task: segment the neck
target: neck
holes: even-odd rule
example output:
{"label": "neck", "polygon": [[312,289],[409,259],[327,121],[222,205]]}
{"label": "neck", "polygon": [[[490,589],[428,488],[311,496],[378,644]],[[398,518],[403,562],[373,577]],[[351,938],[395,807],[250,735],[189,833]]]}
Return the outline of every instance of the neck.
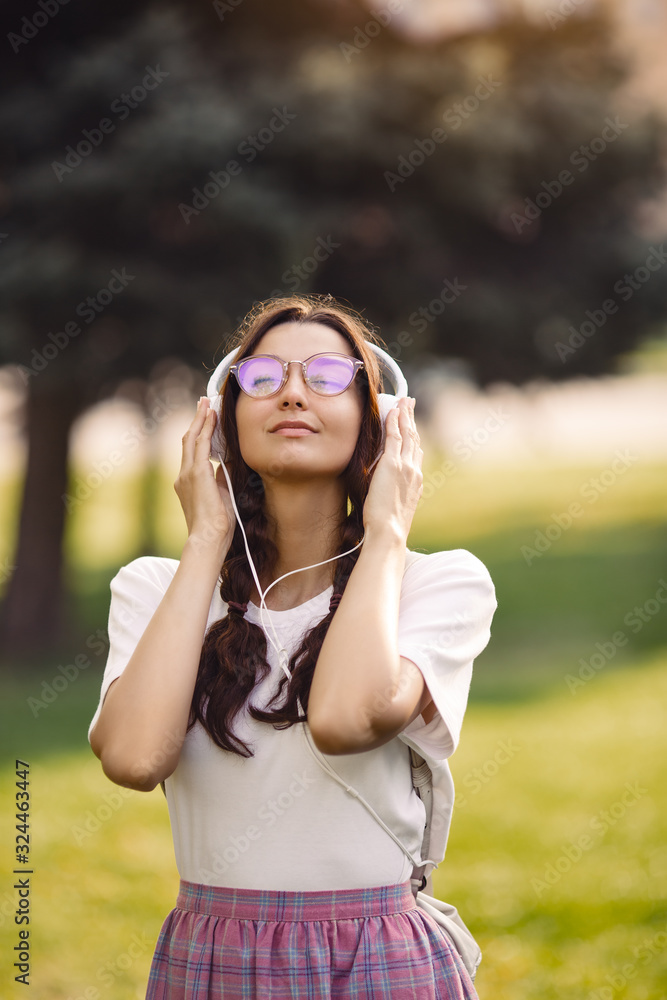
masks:
{"label": "neck", "polygon": [[[293,483],[265,482],[265,510],[269,533],[278,550],[278,558],[270,579],[260,579],[263,589],[285,573],[321,562],[336,555],[339,528],[346,511],[346,495],[341,479],[319,483],[310,481],[297,486]],[[305,602],[325,590],[332,584],[337,565],[335,561],[294,574],[272,587],[266,599],[267,606],[276,610],[284,610]],[[253,602],[259,604],[259,596],[254,592]]]}

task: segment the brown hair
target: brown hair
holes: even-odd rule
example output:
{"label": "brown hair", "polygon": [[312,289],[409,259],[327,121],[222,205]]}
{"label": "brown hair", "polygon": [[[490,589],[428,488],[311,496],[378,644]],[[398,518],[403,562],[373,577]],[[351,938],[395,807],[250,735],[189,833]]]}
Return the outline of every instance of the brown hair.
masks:
{"label": "brown hair", "polygon": [[[271,327],[288,322],[314,322],[329,326],[347,338],[355,356],[366,364],[356,377],[363,400],[361,427],[353,455],[342,476],[348,498],[346,511],[342,510],[335,552],[342,553],[354,547],[363,537],[363,507],[372,477],[369,468],[381,447],[382,427],[376,394],[381,391],[380,372],[375,354],[365,344],[379,341],[372,327],[357,312],[328,296],[309,294],[267,300],[255,304],[241,324],[233,341],[227,348],[240,347],[235,362],[252,353],[256,344]],[[198,720],[218,747],[244,757],[254,755],[243,740],[233,734],[230,726],[256,685],[271,671],[266,659],[267,641],[263,628],[236,614],[228,615],[213,623],[205,635],[192,701],[188,732]],[[264,489],[261,477],[244,462],[239,448],[235,411],[240,389],[234,377],[229,375],[222,386],[221,429],[227,444],[225,459],[237,504],[259,579],[271,576],[279,553],[269,534],[264,507]],[[306,633],[288,665],[291,676],[285,704],[268,712],[248,706],[250,717],[281,729],[306,720],[298,711],[297,696],[307,714],[310,687],[317,659],[335,608]],[[226,602],[247,603],[254,584],[239,523],[221,569],[220,597]],[[342,594],[361,549],[335,561],[334,592]],[[269,705],[281,698],[287,679],[284,674]]]}

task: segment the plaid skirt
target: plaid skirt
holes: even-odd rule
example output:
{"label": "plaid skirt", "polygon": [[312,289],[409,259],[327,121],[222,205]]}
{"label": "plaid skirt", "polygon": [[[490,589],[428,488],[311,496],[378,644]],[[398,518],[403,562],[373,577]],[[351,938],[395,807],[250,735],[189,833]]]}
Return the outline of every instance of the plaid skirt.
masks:
{"label": "plaid skirt", "polygon": [[418,907],[409,882],[359,889],[320,891],[253,890],[211,886],[181,880],[176,906],[166,917],[161,929],[151,965],[146,1000],[326,1000],[479,1000],[471,980],[448,936],[431,917]]}

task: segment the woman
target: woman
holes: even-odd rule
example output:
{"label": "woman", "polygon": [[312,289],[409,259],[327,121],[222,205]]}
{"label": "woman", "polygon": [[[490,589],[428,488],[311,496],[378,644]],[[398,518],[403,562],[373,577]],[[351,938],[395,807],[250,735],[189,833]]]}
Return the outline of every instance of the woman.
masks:
{"label": "woman", "polygon": [[[189,530],[180,561],[144,556],[123,567],[111,582],[110,649],[98,708],[88,736],[108,778],[123,786],[148,791],[161,784],[168,802],[180,882],[176,906],[166,917],[155,950],[146,997],[152,1000],[204,1000],[210,998],[475,998],[475,987],[439,925],[415,905],[407,856],[354,797],[357,789],[418,859],[426,814],[412,783],[408,745],[444,763],[457,744],[475,656],[486,646],[496,598],[486,567],[466,550],[421,555],[405,547],[422,486],[422,453],[414,419],[414,399],[402,399],[387,417],[385,450],[371,472],[383,438],[377,401],[380,379],[370,331],[360,316],[331,298],[312,295],[260,302],[241,325],[237,360],[263,358],[230,373],[222,390],[220,426],[226,445],[225,461],[263,593],[255,585],[221,465],[215,473],[209,460],[217,416],[205,397],[183,439],[182,463],[175,485]],[[306,744],[306,726],[317,749],[329,757],[351,795],[318,766]],[[349,372],[331,391],[322,372],[337,364]],[[275,650],[261,624],[267,618],[283,649]]]}

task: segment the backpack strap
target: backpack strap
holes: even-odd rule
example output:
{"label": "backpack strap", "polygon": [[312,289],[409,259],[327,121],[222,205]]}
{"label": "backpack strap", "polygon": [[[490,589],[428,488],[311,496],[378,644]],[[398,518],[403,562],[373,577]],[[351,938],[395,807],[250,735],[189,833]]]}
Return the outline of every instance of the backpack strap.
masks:
{"label": "backpack strap", "polygon": [[[421,850],[421,858],[427,858],[429,852],[433,805],[432,775],[430,767],[414,748],[409,747],[411,760],[412,779],[414,787],[425,806],[425,827]],[[416,897],[417,891],[424,891],[433,896],[433,889],[431,877],[433,866],[424,864],[420,866],[414,866],[411,881],[412,890]],[[426,873],[426,867],[431,868],[427,877]]]}

